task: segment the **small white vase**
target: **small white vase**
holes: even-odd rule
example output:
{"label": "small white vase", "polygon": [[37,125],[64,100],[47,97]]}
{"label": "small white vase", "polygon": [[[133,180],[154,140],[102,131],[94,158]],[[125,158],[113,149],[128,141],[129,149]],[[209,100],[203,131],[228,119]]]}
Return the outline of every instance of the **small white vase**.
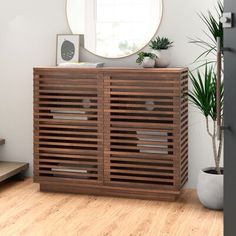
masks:
{"label": "small white vase", "polygon": [[143,68],[154,68],[155,66],[155,59],[153,59],[149,57],[144,57],[144,59],[142,63]]}
{"label": "small white vase", "polygon": [[197,192],[200,202],[207,208],[215,210],[222,210],[223,208],[223,180],[224,178],[223,174],[218,174],[210,173],[210,172],[215,170],[215,168],[207,168],[200,171],[198,179]]}
{"label": "small white vase", "polygon": [[155,65],[155,67],[164,68],[168,67],[170,64],[170,50],[166,49],[167,50],[154,50],[151,52],[157,56],[157,57]]}

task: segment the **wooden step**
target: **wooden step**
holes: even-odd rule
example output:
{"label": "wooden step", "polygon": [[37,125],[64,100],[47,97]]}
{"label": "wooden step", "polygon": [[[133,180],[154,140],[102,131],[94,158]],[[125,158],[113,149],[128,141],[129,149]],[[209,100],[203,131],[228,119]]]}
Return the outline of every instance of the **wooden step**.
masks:
{"label": "wooden step", "polygon": [[7,162],[1,161],[0,164],[0,182],[1,182],[7,179],[23,172],[27,170],[29,166],[29,164],[28,163],[16,162]]}
{"label": "wooden step", "polygon": [[5,143],[5,139],[1,139],[0,137],[0,145],[6,144]]}

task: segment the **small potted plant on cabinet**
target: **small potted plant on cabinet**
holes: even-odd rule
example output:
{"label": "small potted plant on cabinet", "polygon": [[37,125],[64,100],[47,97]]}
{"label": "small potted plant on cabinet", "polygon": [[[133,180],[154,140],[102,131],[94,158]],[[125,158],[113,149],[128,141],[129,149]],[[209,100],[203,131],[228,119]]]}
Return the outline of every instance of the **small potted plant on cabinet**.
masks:
{"label": "small potted plant on cabinet", "polygon": [[146,52],[140,52],[139,54],[138,52],[138,57],[136,61],[137,63],[141,65],[145,68],[152,68],[156,65],[155,64],[156,55],[152,53]]}
{"label": "small potted plant on cabinet", "polygon": [[169,48],[173,46],[173,42],[168,39],[169,38],[163,37],[157,37],[156,39],[150,42],[149,46],[153,49],[152,53],[153,53],[157,56],[155,66],[158,67],[164,68],[169,66],[170,62],[170,55]]}

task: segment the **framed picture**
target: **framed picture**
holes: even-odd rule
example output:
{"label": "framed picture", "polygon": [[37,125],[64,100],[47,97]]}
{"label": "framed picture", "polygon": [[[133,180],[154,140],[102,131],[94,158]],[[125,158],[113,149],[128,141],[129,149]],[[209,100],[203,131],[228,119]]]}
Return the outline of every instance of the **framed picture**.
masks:
{"label": "framed picture", "polygon": [[56,65],[58,65],[61,63],[66,63],[70,62],[72,63],[79,62],[79,50],[80,44],[79,35],[65,34],[61,34],[57,35],[57,48]]}

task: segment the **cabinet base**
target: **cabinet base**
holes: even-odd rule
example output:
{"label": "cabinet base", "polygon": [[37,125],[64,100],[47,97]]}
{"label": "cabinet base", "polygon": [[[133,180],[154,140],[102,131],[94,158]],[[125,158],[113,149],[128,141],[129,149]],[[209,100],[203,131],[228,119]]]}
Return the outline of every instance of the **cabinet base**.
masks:
{"label": "cabinet base", "polygon": [[40,191],[47,192],[73,193],[83,194],[88,195],[96,195],[101,196],[120,197],[130,198],[141,199],[151,200],[170,201],[175,201],[177,198],[180,192],[176,191],[170,192],[172,191],[156,191],[150,190],[130,189],[117,187],[103,186],[94,186],[90,187],[84,186],[78,186],[58,184],[52,183],[54,184],[40,184]]}

